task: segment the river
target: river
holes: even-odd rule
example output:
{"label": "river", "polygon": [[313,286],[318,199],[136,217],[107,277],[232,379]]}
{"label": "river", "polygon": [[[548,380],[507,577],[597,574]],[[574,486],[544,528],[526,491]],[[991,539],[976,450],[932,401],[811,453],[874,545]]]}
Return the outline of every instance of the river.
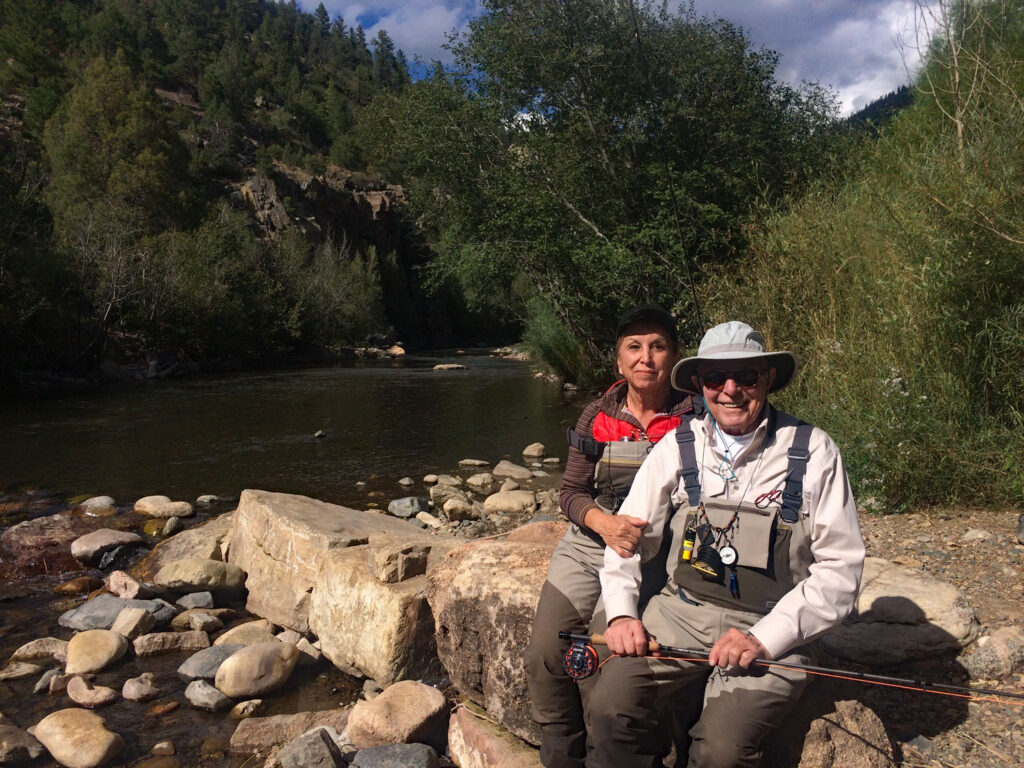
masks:
{"label": "river", "polygon": [[[566,457],[565,428],[574,422],[583,403],[566,398],[557,384],[536,378],[525,363],[482,355],[410,357],[403,361],[362,362],[302,370],[232,374],[160,381],[49,401],[8,403],[0,408],[0,489],[47,488],[69,495],[111,495],[122,505],[144,495],[161,494],[186,501],[202,494],[232,496],[249,487],[306,495],[349,506],[364,507],[368,497],[399,492],[398,478],[454,470],[460,458],[480,458],[493,463],[505,457],[521,462],[520,450],[533,441],[544,442],[550,456]],[[466,364],[466,370],[433,371],[439,361]],[[326,437],[313,437],[321,429]]]}

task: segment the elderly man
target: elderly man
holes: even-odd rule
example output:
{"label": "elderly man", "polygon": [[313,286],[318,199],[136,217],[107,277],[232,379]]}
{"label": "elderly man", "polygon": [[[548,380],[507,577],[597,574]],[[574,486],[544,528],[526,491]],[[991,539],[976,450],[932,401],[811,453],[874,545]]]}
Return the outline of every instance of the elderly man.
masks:
{"label": "elderly man", "polygon": [[[797,366],[791,352],[766,352],[762,334],[736,320],[715,327],[704,336],[697,355],[678,362],[672,373],[673,387],[703,397],[708,413],[665,436],[646,459],[619,513],[649,521],[638,552],[626,558],[607,548],[601,578],[609,650],[621,655],[603,666],[590,695],[586,723],[594,747],[586,765],[596,768],[660,766],[667,726],[658,723],[656,713],[672,706],[690,730],[678,749],[688,749],[688,766],[758,766],[764,737],[781,722],[808,682],[803,672],[751,665],[756,659],[807,663],[806,644],[840,622],[852,609],[865,557],[853,497],[837,446],[826,433],[770,406],[767,395],[789,385]],[[664,535],[672,535],[667,586],[649,602],[641,620],[637,611],[641,561],[657,552]],[[666,645],[710,650],[709,664],[644,658],[651,636]]]}

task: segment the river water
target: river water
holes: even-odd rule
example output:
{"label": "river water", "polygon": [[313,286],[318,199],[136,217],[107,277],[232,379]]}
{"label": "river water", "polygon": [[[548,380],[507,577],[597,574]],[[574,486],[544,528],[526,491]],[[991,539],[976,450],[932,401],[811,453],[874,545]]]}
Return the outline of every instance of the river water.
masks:
{"label": "river water", "polygon": [[[177,500],[193,500],[202,493],[236,497],[244,487],[302,494],[349,506],[364,507],[370,493],[380,496],[401,490],[395,481],[408,474],[418,481],[425,473],[453,471],[462,458],[521,460],[520,451],[532,441],[544,442],[550,456],[566,457],[565,428],[574,422],[582,404],[565,398],[559,385],[535,378],[526,364],[495,357],[467,355],[456,357],[412,357],[400,362],[363,362],[341,366],[268,373],[244,373],[167,381],[44,402],[7,403],[0,408],[0,489],[52,488],[68,495],[111,495],[122,505],[144,495],[163,494]],[[466,364],[466,370],[432,371],[439,361]],[[327,437],[314,438],[321,429]]]}

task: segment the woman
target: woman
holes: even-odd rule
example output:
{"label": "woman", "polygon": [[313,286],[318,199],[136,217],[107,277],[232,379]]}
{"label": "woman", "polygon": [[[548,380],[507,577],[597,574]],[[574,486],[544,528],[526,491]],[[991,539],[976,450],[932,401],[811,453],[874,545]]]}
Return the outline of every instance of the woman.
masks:
{"label": "woman", "polygon": [[[565,642],[558,639],[558,631],[587,632],[600,594],[599,573],[606,545],[625,558],[633,555],[644,521],[616,514],[631,485],[634,476],[653,444],[695,412],[692,398],[670,387],[670,374],[679,357],[675,321],[663,308],[647,305],[632,309],[619,320],[615,356],[617,371],[624,378],[584,409],[574,430],[569,431],[570,450],[560,492],[560,506],[573,525],[555,549],[539,601],[527,655],[527,679],[534,720],[542,727],[541,762],[547,768],[584,768],[586,740],[582,706],[577,685],[561,668]],[[644,566],[643,598],[657,593],[666,581],[664,560],[660,557]]]}

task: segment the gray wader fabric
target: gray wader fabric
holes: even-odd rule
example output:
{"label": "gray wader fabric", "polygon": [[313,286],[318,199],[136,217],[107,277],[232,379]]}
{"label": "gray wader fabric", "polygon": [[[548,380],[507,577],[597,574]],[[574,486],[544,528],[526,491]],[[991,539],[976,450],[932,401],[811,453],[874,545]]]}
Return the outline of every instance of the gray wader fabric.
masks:
{"label": "gray wader fabric", "polygon": [[[585,533],[573,525],[555,548],[538,604],[526,657],[527,683],[533,718],[541,728],[541,763],[547,768],[584,768],[587,745],[581,689],[564,671],[561,658],[569,643],[558,638],[559,631],[584,632],[588,630],[600,597],[599,571],[603,564],[604,548],[599,537]],[[661,588],[666,580],[666,560],[671,537],[666,536],[666,542],[657,556],[644,565],[642,601]]]}
{"label": "gray wader fabric", "polygon": [[[805,672],[775,668],[750,670],[710,668],[706,663],[622,657],[613,659],[596,674],[587,694],[587,726],[591,739],[591,752],[585,764],[589,768],[659,768],[667,751],[665,736],[670,726],[658,713],[673,709],[677,725],[685,721],[688,738],[676,739],[677,764],[696,768],[755,767],[761,764],[761,746],[768,733],[779,725],[809,682]],[[686,603],[669,587],[651,600],[643,614],[644,624],[660,643],[677,647],[708,650],[731,626],[746,632],[761,616],[708,604]],[[799,648],[780,660],[808,664],[809,657]]]}

